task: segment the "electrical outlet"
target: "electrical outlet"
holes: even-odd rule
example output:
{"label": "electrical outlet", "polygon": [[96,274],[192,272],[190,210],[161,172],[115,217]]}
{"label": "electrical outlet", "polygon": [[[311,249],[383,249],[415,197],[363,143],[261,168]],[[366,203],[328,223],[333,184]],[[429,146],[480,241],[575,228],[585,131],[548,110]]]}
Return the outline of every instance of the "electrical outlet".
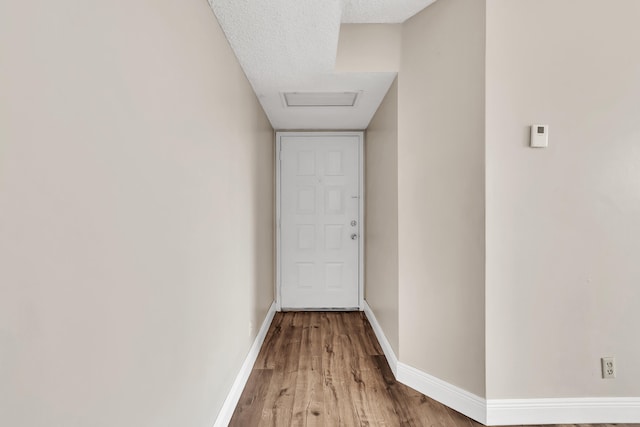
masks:
{"label": "electrical outlet", "polygon": [[616,378],[616,374],[615,359],[614,357],[601,357],[602,371],[602,379],[612,379]]}

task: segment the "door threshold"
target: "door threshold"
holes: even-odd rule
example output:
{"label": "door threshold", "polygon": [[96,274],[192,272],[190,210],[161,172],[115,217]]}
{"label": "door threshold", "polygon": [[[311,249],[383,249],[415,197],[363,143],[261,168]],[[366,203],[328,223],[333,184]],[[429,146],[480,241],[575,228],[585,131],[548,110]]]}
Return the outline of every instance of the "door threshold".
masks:
{"label": "door threshold", "polygon": [[285,312],[346,312],[361,311],[358,307],[334,308],[290,308],[282,307],[280,311]]}

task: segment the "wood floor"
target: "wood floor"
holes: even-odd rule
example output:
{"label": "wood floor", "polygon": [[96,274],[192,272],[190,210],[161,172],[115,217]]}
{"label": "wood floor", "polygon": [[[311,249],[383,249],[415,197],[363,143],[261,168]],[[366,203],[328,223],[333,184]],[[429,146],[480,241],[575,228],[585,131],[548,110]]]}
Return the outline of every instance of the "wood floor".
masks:
{"label": "wood floor", "polygon": [[410,426],[469,427],[482,425],[435,401],[395,381],[386,359],[364,314],[359,312],[290,312],[276,314],[244,391],[236,408],[229,426],[237,427],[274,426]]}

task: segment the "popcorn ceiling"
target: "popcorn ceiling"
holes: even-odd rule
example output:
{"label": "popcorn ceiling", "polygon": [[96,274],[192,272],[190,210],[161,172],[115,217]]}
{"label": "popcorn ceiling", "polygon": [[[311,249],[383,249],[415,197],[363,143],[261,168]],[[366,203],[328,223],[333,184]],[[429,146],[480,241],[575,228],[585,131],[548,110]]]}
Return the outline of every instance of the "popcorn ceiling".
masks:
{"label": "popcorn ceiling", "polygon": [[[365,129],[395,77],[396,72],[380,73],[334,73],[336,53],[341,23],[394,23],[403,22],[435,0],[208,0],[226,36],[266,113],[275,129]],[[280,93],[290,91],[315,92],[363,91],[356,108],[284,108]]]}

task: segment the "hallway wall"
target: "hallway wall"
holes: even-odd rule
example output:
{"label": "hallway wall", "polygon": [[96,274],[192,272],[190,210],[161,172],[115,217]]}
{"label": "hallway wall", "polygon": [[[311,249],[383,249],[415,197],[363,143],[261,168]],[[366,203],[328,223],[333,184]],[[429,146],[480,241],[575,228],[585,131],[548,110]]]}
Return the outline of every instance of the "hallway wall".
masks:
{"label": "hallway wall", "polygon": [[397,163],[398,133],[398,82],[396,78],[366,131],[365,140],[366,184],[365,265],[365,299],[375,314],[380,325],[395,354],[399,356],[398,318],[399,314],[398,299],[398,171]]}
{"label": "hallway wall", "polygon": [[402,24],[349,24],[343,23],[340,27],[340,32],[336,55],[335,71],[340,73],[347,72],[383,72],[398,71],[400,63],[402,36]]}
{"label": "hallway wall", "polygon": [[400,361],[480,396],[485,395],[484,298],[484,133],[485,2],[474,0],[440,0],[404,23],[402,60],[398,81],[398,171],[399,299]]}
{"label": "hallway wall", "polygon": [[88,2],[76,0],[36,1],[0,3],[0,313],[0,426],[129,427],[174,426],[211,427],[273,299],[273,132],[206,1],[194,0]]}

